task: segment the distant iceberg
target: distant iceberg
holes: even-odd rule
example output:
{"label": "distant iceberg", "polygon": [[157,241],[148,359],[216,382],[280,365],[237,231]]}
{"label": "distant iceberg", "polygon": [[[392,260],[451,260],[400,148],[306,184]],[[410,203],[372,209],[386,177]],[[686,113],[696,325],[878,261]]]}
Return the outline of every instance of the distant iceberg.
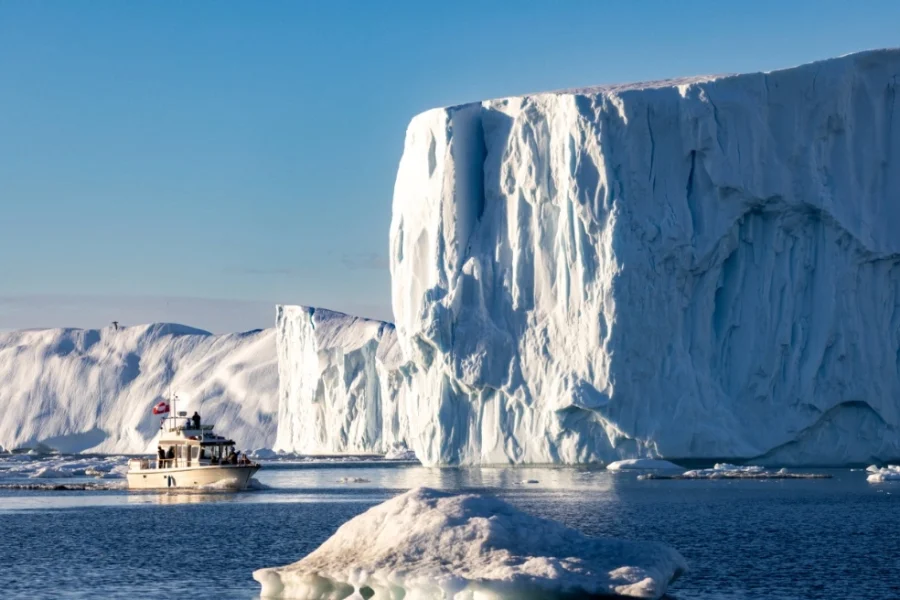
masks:
{"label": "distant iceberg", "polygon": [[150,407],[173,392],[180,397],[179,410],[199,410],[204,421],[234,432],[235,440],[240,448],[271,447],[275,440],[278,378],[274,330],[218,335],[182,325],[161,323],[102,329],[52,329],[0,332],[0,444],[8,448],[31,447],[36,456],[55,449],[68,453],[80,452],[135,453],[154,452],[160,418],[151,415]]}
{"label": "distant iceberg", "polygon": [[413,598],[417,600],[540,599],[616,594],[639,598],[659,598],[687,567],[682,555],[664,544],[589,537],[555,522],[531,516],[496,498],[473,495],[455,495],[419,487],[380,504],[342,525],[333,536],[305,558],[289,566],[256,570],[252,576],[262,585],[261,596],[318,600],[338,598],[363,599]]}

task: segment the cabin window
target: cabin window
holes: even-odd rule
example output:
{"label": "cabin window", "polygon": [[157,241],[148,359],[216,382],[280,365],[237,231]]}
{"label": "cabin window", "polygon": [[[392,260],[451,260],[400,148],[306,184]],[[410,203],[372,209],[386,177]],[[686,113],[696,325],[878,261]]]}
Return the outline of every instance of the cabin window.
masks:
{"label": "cabin window", "polygon": [[192,460],[197,461],[195,460],[199,459],[200,454],[200,450],[199,446],[192,446],[191,449],[191,456]]}

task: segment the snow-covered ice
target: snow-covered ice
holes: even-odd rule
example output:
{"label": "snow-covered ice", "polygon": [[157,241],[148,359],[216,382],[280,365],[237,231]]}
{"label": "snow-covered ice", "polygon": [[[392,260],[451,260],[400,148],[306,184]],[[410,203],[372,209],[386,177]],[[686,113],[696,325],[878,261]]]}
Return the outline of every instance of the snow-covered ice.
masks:
{"label": "snow-covered ice", "polygon": [[871,483],[879,483],[889,481],[900,481],[900,466],[894,465],[889,465],[883,468],[878,468],[876,467],[874,471],[870,471],[870,473],[867,477],[867,481]]}
{"label": "snow-covered ice", "polygon": [[571,463],[641,457],[732,458],[767,464],[841,464],[900,455],[900,266],[900,93],[900,49],[865,52],[780,71],[537,94],[432,110],[415,117],[409,126],[395,187],[390,242],[393,310],[408,377],[406,396],[416,398],[406,429],[398,431],[423,463]]}
{"label": "snow-covered ice", "polygon": [[645,598],[662,597],[670,583],[687,569],[680,553],[663,544],[588,537],[554,522],[528,515],[498,499],[473,495],[455,495],[419,487],[387,501],[343,524],[333,536],[312,553],[293,565],[258,570],[252,575],[262,586],[262,596],[302,598],[309,600],[343,598],[358,600],[364,598],[422,600],[454,600],[540,598],[550,599],[565,594],[616,594]]}
{"label": "snow-covered ice", "polygon": [[44,446],[70,452],[142,453],[152,449],[161,418],[151,415],[151,407],[174,391],[182,400],[178,410],[199,410],[204,419],[226,432],[243,448],[271,446],[276,438],[277,374],[274,330],[218,335],[180,325],[156,324],[95,330],[67,329],[28,330],[0,333],[0,444],[8,448]]}
{"label": "snow-covered ice", "polygon": [[678,465],[668,461],[656,459],[626,459],[613,462],[607,465],[606,469],[612,471],[637,470],[685,471]]}

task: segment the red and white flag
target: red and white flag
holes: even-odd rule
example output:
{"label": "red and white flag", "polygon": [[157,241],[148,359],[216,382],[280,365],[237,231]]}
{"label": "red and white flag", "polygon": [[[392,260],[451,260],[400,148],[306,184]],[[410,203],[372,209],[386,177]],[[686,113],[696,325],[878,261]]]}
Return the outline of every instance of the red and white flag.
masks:
{"label": "red and white flag", "polygon": [[154,415],[158,415],[170,412],[169,404],[164,401],[162,401],[153,407],[152,412]]}

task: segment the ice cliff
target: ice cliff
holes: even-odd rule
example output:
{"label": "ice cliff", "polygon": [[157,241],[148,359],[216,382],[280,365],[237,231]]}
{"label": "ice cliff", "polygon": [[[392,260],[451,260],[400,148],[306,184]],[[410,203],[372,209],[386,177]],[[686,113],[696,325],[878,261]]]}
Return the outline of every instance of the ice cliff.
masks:
{"label": "ice cliff", "polygon": [[180,325],[158,324],[97,330],[65,329],[34,330],[0,333],[0,447],[13,448],[41,443],[66,452],[94,451],[98,452],[141,453],[151,449],[161,419],[151,414],[152,406],[175,391],[181,400],[178,410],[200,410],[202,417],[233,438],[241,448],[268,447],[274,443],[277,400],[277,367],[273,330],[224,335],[215,335]]}
{"label": "ice cliff", "polygon": [[734,457],[772,463],[813,464],[871,461],[900,456],[900,285],[900,51],[882,49],[780,71],[546,93],[427,111],[410,122],[396,182],[390,240],[393,310],[417,417],[403,433],[425,463],[578,462],[636,457]]}
{"label": "ice cliff", "polygon": [[277,306],[276,311],[276,342],[279,372],[279,391],[277,449],[311,454],[388,452],[399,441],[408,427],[405,412],[404,375],[400,367],[401,359],[393,324],[305,306]]}

